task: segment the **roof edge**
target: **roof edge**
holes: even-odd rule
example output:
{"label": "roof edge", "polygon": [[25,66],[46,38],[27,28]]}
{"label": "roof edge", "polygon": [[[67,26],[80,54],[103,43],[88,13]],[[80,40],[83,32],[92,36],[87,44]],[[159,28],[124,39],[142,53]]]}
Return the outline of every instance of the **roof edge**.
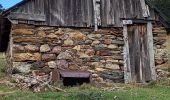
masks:
{"label": "roof edge", "polygon": [[23,4],[27,3],[29,0],[22,0],[22,1],[9,8],[2,12],[2,16],[5,16],[11,12],[9,11],[16,9],[17,7],[22,5]]}

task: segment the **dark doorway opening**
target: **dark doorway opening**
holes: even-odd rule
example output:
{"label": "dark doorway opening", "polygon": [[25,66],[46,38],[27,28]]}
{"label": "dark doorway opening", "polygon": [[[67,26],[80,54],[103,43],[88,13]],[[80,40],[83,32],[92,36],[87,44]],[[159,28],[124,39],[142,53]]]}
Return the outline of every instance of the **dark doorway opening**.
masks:
{"label": "dark doorway opening", "polygon": [[61,78],[63,79],[63,85],[66,86],[71,86],[82,85],[84,83],[90,83],[90,78],[84,78],[70,77]]}
{"label": "dark doorway opening", "polygon": [[91,81],[91,73],[87,71],[79,71],[65,70],[58,70],[58,74],[59,78],[57,79],[62,79],[64,87],[65,86],[71,86],[82,85],[84,83],[90,83]]}

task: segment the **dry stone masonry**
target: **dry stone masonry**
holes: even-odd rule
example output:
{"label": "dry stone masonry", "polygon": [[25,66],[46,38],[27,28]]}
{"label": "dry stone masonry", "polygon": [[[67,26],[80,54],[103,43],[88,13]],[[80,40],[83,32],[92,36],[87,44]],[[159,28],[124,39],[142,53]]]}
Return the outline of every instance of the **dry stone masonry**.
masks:
{"label": "dry stone masonry", "polygon": [[165,28],[163,27],[157,26],[156,25],[153,29],[154,42],[155,56],[155,61],[156,69],[158,77],[158,78],[163,77],[165,77],[165,73],[167,75],[166,73],[169,73],[167,72],[165,72],[164,69],[166,69],[167,71],[168,65],[168,49],[166,47],[167,37],[167,33]]}
{"label": "dry stone masonry", "polygon": [[13,50],[13,67],[19,71],[25,74],[29,74],[33,71],[38,71],[42,73],[48,73],[54,69],[54,68],[65,69],[69,68],[71,70],[90,71],[92,74],[92,80],[98,82],[106,81],[111,82],[118,82],[123,81],[123,44],[124,46],[123,38],[122,29],[118,28],[108,29],[102,29],[97,32],[94,32],[93,29],[75,29],[67,28],[45,27],[40,27],[24,25],[13,25],[12,29],[13,45],[12,52]]}
{"label": "dry stone masonry", "polygon": [[[122,29],[120,28],[107,28],[101,29],[95,33],[93,29],[73,28],[68,28],[46,27],[47,26],[42,27],[27,25],[20,24],[18,25],[13,25],[11,34],[13,38],[12,39],[13,45],[12,49],[13,55],[13,68],[23,74],[28,75],[33,73],[40,73],[37,75],[45,75],[49,74],[52,70],[56,68],[61,69],[66,69],[84,71],[90,71],[92,74],[92,81],[97,82],[123,82],[124,77],[123,70],[123,47],[124,45]],[[167,63],[168,57],[166,48],[165,44],[166,40],[166,32],[164,28],[160,27],[153,27],[155,51],[155,61],[158,72],[160,67]]]}

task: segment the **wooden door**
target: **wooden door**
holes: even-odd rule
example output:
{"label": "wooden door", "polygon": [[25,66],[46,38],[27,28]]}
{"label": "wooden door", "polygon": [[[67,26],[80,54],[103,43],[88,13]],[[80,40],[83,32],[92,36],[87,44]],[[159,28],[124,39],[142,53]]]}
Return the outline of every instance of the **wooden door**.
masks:
{"label": "wooden door", "polygon": [[148,45],[147,28],[147,24],[135,24],[137,25],[133,25],[127,26],[127,32],[129,48],[129,57],[131,74],[132,82],[138,82],[143,83],[151,80],[151,74],[150,63],[149,50]]}

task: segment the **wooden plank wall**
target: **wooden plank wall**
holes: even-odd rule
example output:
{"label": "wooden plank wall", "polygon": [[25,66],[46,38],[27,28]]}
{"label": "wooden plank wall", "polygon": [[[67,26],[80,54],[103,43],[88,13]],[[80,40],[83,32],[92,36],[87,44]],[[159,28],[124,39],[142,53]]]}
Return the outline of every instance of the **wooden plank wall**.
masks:
{"label": "wooden plank wall", "polygon": [[[26,18],[25,20],[18,19],[17,21],[15,18],[14,22],[18,23],[19,22],[31,24],[40,25],[60,26],[65,26],[65,27],[69,26],[80,27],[89,27],[94,26],[94,17],[93,0],[30,0],[26,3],[25,3],[14,10],[11,12],[19,13],[20,15],[25,14],[25,15],[29,14],[31,15],[35,14],[36,15],[45,16],[46,20],[45,21],[39,20],[31,20]],[[123,27],[121,18],[141,19],[143,19],[141,4],[140,0],[100,0],[101,8],[101,18],[102,26],[105,27],[111,26],[118,27]]]}

